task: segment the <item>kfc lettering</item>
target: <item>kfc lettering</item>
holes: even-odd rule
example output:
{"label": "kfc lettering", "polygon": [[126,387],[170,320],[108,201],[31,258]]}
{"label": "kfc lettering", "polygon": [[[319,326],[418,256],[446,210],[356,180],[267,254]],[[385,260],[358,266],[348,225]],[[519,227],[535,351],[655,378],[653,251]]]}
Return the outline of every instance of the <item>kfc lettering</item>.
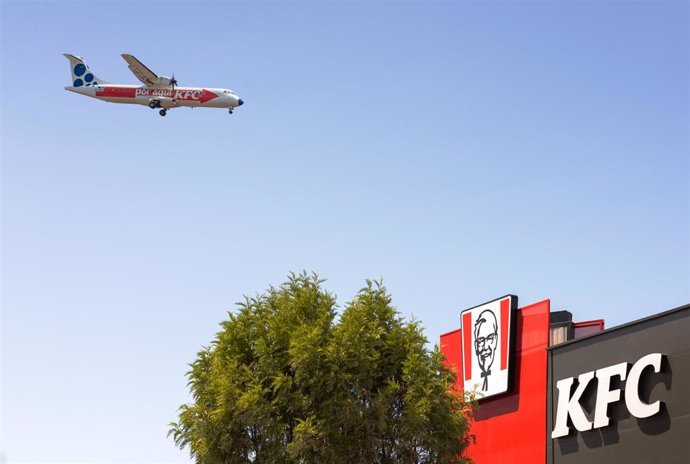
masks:
{"label": "kfc lettering", "polygon": [[200,100],[204,93],[204,90],[197,89],[193,90],[184,90],[160,89],[140,88],[136,88],[136,96],[154,96],[170,97],[179,100]]}
{"label": "kfc lettering", "polygon": [[[581,432],[607,426],[610,421],[608,414],[608,405],[620,400],[622,391],[617,388],[611,390],[611,379],[617,375],[621,381],[626,381],[624,397],[626,406],[632,416],[639,418],[645,418],[656,414],[660,411],[662,402],[656,401],[650,404],[645,403],[639,396],[639,386],[642,375],[649,372],[648,367],[653,368],[654,373],[659,373],[663,359],[665,355],[658,353],[651,353],[641,358],[629,369],[630,364],[625,362],[581,374],[577,378],[577,387],[571,396],[572,385],[575,381],[575,377],[570,377],[560,380],[556,384],[558,391],[558,399],[555,426],[551,434],[551,438],[559,438],[569,435],[568,418],[569,416],[575,429]],[[596,377],[598,381],[594,414],[594,421],[590,422],[587,418],[580,402],[582,396],[591,380]]]}

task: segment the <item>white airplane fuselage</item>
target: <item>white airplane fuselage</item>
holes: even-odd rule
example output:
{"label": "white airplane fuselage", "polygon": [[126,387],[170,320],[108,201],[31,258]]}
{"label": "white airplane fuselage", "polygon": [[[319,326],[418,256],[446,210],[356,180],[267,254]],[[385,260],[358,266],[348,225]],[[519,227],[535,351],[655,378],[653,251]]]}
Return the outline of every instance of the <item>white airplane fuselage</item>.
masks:
{"label": "white airplane fuselage", "polygon": [[187,87],[176,86],[173,90],[170,86],[160,87],[114,84],[100,84],[93,86],[82,86],[78,87],[70,86],[65,87],[66,90],[101,100],[114,103],[138,104],[168,109],[178,107],[203,107],[232,109],[242,105],[242,100],[229,89],[217,88]]}
{"label": "white airplane fuselage", "polygon": [[65,90],[108,102],[126,104],[133,104],[146,105],[153,109],[159,109],[160,116],[165,116],[168,110],[177,107],[193,107],[226,108],[231,115],[234,109],[242,105],[243,101],[231,89],[221,88],[191,87],[178,86],[174,75],[170,77],[160,76],[153,72],[134,56],[129,54],[121,55],[127,63],[130,70],[143,85],[114,84],[103,80],[96,76],[82,58],[65,52],[64,56],[69,60],[70,65],[71,85],[66,87]]}

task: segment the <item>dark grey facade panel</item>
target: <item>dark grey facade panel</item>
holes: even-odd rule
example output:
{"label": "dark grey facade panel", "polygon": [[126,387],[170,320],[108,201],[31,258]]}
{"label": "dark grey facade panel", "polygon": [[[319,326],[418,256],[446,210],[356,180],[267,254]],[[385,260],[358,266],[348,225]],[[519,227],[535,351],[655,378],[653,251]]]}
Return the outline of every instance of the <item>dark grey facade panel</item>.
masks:
{"label": "dark grey facade panel", "polygon": [[[659,315],[605,331],[597,335],[549,348],[547,407],[547,464],[589,463],[594,464],[624,463],[629,464],[671,463],[690,464],[690,304]],[[633,417],[625,401],[626,382],[612,376],[611,390],[621,389],[621,399],[611,403],[605,412],[611,420],[607,426],[582,432],[576,431],[570,418],[567,423],[570,429],[568,436],[552,439],[558,404],[557,381],[624,362],[629,363],[628,368],[641,358],[652,353],[664,354],[658,374],[650,367],[645,369],[640,377],[639,398],[645,403],[662,402],[659,412],[647,418]],[[594,420],[598,380],[595,376],[588,384],[581,397],[580,403],[588,420]],[[576,381],[569,393],[573,394],[578,385]]]}

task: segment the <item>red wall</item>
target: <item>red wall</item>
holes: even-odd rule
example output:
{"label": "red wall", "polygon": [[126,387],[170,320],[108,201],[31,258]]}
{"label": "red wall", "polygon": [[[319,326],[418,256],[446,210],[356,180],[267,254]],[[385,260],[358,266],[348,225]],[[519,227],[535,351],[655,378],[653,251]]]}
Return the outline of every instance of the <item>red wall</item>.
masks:
{"label": "red wall", "polygon": [[[547,349],[549,333],[549,323],[550,301],[546,300],[519,309],[517,313],[516,347],[514,363],[515,380],[513,392],[497,398],[481,401],[472,421],[471,433],[476,436],[476,444],[471,445],[468,454],[477,464],[500,463],[518,463],[545,464],[546,454]],[[457,374],[456,389],[462,393],[463,388],[462,376],[461,329],[459,329],[440,336],[440,348],[446,358],[447,363],[455,368]]]}

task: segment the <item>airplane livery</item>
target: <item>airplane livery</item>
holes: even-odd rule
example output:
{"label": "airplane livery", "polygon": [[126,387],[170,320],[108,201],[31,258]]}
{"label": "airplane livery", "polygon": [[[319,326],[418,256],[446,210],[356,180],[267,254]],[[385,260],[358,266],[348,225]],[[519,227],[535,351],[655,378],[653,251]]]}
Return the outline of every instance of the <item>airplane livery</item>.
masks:
{"label": "airplane livery", "polygon": [[159,109],[160,116],[165,116],[169,109],[179,107],[202,107],[227,109],[231,115],[234,109],[245,103],[230,89],[218,88],[178,87],[175,77],[158,76],[136,58],[128,54],[121,54],[135,76],[142,82],[143,86],[119,84],[113,84],[96,77],[82,58],[69,54],[63,54],[70,62],[72,85],[65,87],[66,90],[108,102],[145,105],[153,109]]}

